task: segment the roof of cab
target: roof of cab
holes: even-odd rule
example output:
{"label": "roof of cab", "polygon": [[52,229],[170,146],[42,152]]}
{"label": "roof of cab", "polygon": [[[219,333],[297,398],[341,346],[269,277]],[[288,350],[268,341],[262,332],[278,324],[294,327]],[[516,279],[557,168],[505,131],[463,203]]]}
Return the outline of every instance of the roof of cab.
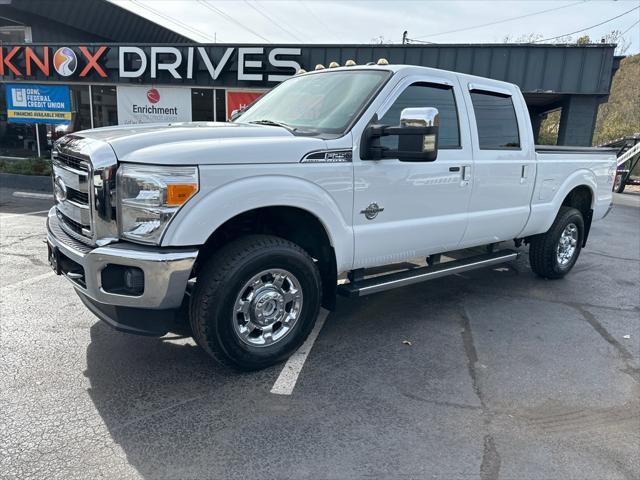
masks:
{"label": "roof of cab", "polygon": [[298,74],[296,76],[319,74],[334,72],[360,70],[375,70],[390,71],[395,74],[399,72],[414,73],[427,73],[436,74],[439,72],[447,72],[463,78],[468,83],[472,83],[489,84],[494,86],[498,86],[502,85],[519,90],[519,86],[512,83],[485,77],[483,77],[447,70],[429,67],[401,64],[394,64],[380,65],[376,64],[370,65],[365,64],[363,65],[343,66],[331,68],[327,67]]}

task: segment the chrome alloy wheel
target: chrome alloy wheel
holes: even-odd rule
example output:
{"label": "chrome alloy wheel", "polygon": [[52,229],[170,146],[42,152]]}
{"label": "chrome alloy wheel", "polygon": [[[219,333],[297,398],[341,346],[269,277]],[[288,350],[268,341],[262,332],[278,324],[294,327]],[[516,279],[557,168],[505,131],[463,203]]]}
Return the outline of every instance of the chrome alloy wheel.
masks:
{"label": "chrome alloy wheel", "polygon": [[565,266],[570,263],[576,252],[578,239],[578,227],[573,223],[569,223],[565,228],[560,237],[556,249],[556,255],[557,261],[560,266]]}
{"label": "chrome alloy wheel", "polygon": [[292,273],[281,269],[271,269],[260,272],[245,283],[236,299],[234,306],[234,317],[233,321],[234,331],[243,342],[254,347],[270,346],[282,340],[292,329],[300,317],[303,301],[302,289],[298,280]]}

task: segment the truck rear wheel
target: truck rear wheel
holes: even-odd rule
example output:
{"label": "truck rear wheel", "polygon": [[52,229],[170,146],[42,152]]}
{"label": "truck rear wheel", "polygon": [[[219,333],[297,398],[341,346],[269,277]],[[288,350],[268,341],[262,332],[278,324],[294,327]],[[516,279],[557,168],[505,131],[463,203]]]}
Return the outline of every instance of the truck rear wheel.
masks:
{"label": "truck rear wheel", "polygon": [[257,370],[282,361],[292,354],[305,340],[313,328],[319,311],[321,295],[321,280],[319,270],[310,256],[296,244],[277,237],[265,235],[252,235],[239,239],[224,247],[205,264],[198,275],[190,310],[190,321],[194,339],[208,353],[222,363],[246,370]]}
{"label": "truck rear wheel", "polygon": [[529,256],[531,268],[538,275],[545,278],[554,279],[561,278],[572,269],[580,253],[584,236],[584,221],[581,212],[575,208],[562,206],[553,224],[546,233],[534,236],[530,241]]}

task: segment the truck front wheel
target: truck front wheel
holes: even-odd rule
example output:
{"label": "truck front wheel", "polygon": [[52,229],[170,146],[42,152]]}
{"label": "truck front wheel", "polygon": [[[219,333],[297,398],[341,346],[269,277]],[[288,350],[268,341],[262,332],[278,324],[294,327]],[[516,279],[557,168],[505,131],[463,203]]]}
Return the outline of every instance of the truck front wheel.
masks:
{"label": "truck front wheel", "polygon": [[310,256],[298,245],[278,237],[263,235],[251,235],[235,241],[224,247],[205,263],[199,272],[190,307],[190,322],[195,341],[208,353],[222,363],[232,365],[245,370],[261,369],[286,359],[303,343],[313,328],[319,311],[321,295],[321,280],[319,270]]}
{"label": "truck front wheel", "polygon": [[572,269],[580,253],[584,237],[584,220],[580,211],[572,207],[562,206],[550,229],[545,233],[532,237],[530,242],[529,257],[532,270],[538,275],[545,278],[554,279],[561,278]]}

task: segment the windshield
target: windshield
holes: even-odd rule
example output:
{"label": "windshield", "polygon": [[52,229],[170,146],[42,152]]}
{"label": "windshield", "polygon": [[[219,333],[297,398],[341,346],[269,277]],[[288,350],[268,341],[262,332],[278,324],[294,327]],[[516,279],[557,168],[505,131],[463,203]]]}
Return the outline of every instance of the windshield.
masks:
{"label": "windshield", "polygon": [[248,110],[234,121],[238,123],[251,123],[278,124],[301,134],[310,133],[342,134],[358,116],[370,98],[389,76],[390,72],[378,70],[356,70],[346,71],[326,72],[296,77],[287,80],[254,103]]}

